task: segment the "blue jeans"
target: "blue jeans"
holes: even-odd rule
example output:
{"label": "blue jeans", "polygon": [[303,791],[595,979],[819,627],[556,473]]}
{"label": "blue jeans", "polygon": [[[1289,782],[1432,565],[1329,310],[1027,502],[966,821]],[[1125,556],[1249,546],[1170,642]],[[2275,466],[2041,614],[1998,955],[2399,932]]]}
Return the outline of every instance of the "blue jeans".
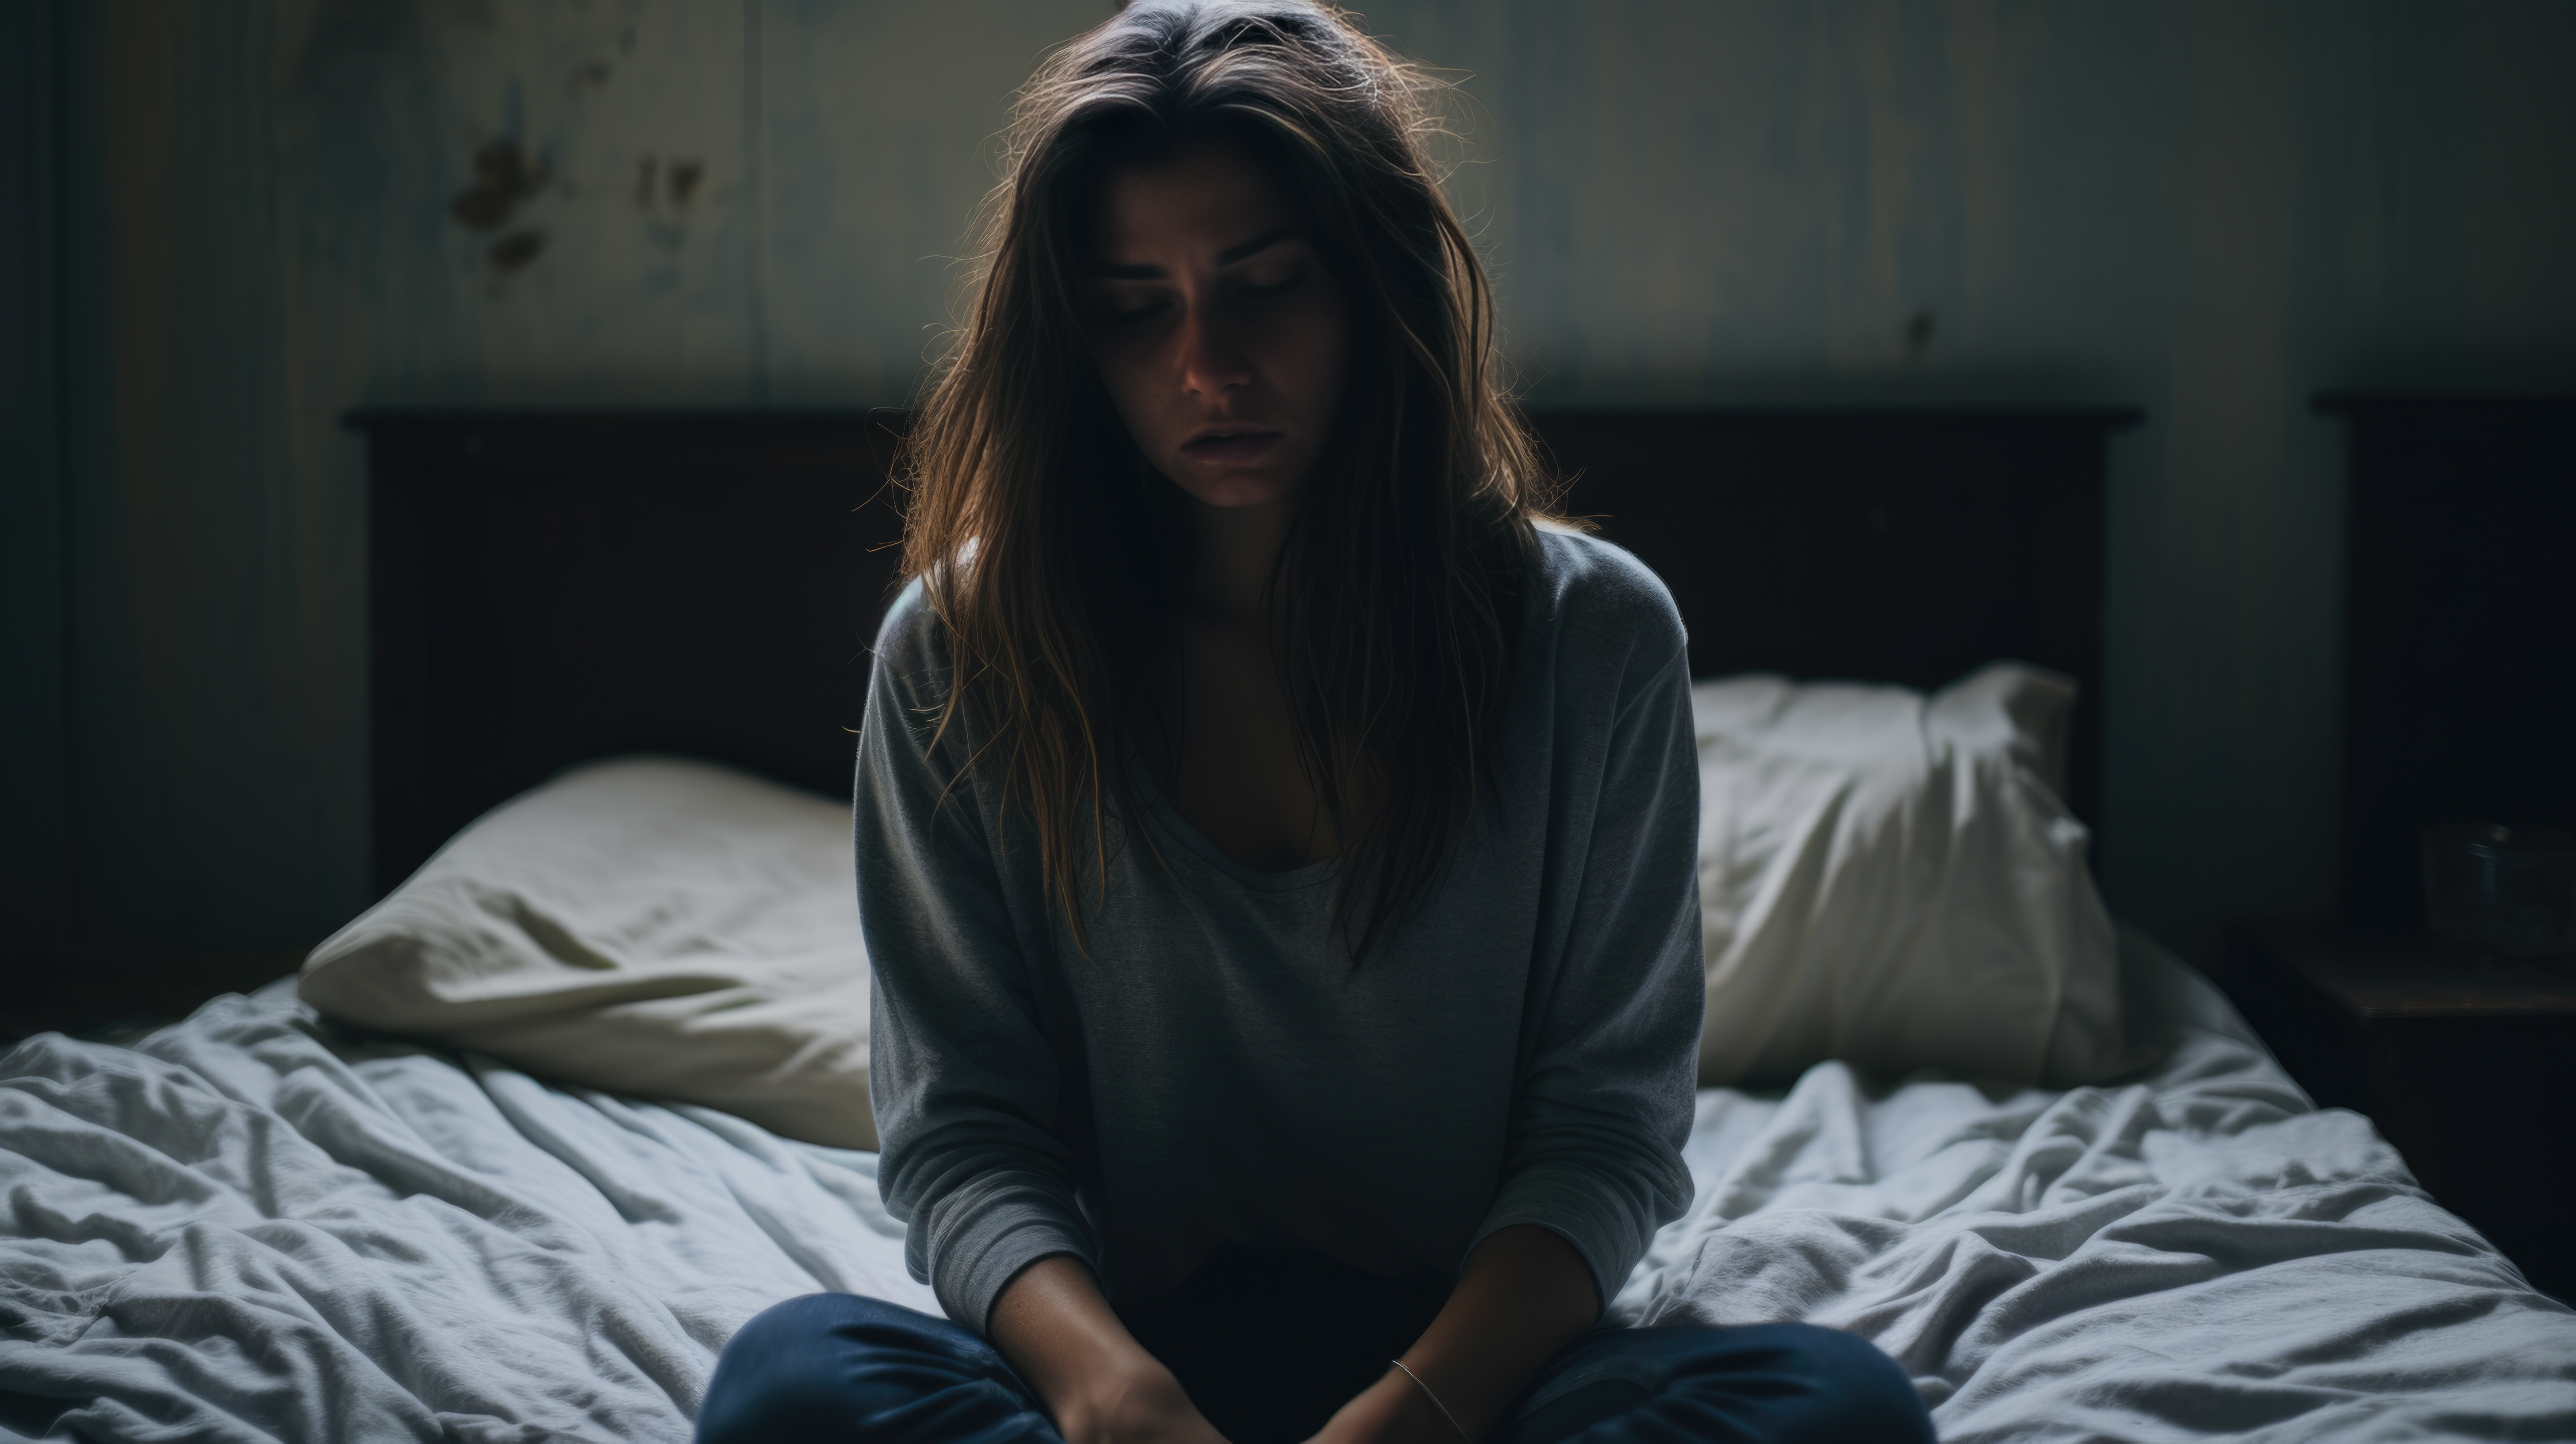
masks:
{"label": "blue jeans", "polygon": [[[1491,1436],[1499,1444],[1649,1444],[1707,1441],[1931,1444],[1931,1423],[1904,1373],[1873,1346],[1848,1334],[1803,1324],[1593,1330],[1551,1358]],[[779,1303],[747,1323],[724,1349],[698,1418],[698,1444],[783,1440],[858,1440],[902,1444],[1062,1444],[1050,1419],[1001,1356],[978,1336],[943,1319],[863,1296],[819,1293]],[[1167,1308],[1127,1320],[1145,1346],[1173,1369],[1194,1402],[1231,1444],[1295,1444],[1313,1434],[1339,1405],[1381,1376],[1438,1308],[1433,1286],[1383,1285],[1320,1329],[1280,1347],[1281,1322],[1312,1323],[1301,1304],[1323,1292],[1348,1295],[1352,1281],[1321,1260],[1300,1260],[1208,1269]],[[1241,1284],[1315,1273],[1319,1265],[1333,1289],[1287,1288],[1288,1306],[1264,1292],[1261,1307],[1245,1307]]]}

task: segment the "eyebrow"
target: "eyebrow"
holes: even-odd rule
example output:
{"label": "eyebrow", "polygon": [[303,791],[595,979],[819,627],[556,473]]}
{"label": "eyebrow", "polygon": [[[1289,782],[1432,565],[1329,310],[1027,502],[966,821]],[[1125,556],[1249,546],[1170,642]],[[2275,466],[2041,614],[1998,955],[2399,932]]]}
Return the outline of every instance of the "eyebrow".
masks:
{"label": "eyebrow", "polygon": [[[1282,241],[1295,238],[1300,234],[1294,227],[1279,227],[1227,248],[1217,254],[1216,263],[1220,268],[1246,259]],[[1166,278],[1166,273],[1162,267],[1151,265],[1116,265],[1105,264],[1093,266],[1092,274],[1107,279],[1130,280],[1153,280]]]}

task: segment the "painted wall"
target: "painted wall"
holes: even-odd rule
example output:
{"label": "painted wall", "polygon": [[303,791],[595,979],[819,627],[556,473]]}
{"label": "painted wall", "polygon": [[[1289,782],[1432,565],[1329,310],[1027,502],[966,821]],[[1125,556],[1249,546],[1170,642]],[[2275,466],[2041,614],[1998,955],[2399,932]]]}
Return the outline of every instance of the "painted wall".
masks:
{"label": "painted wall", "polygon": [[[2105,880],[2115,906],[2193,947],[2231,910],[2321,904],[2331,869],[2340,529],[2338,436],[2304,402],[2329,384],[2576,381],[2576,85],[2576,7],[2549,0],[2061,4],[1902,0],[1384,0],[1370,26],[1465,81],[1468,161],[1454,183],[1496,264],[1514,348],[1536,402],[1593,405],[1968,399],[2137,403],[2151,422],[2117,444],[2111,513]],[[947,315],[963,218],[985,188],[1006,95],[1046,45],[1106,16],[1110,0],[263,0],[235,4],[107,0],[59,8],[70,646],[62,662],[77,832],[74,921],[89,946],[299,946],[366,903],[362,450],[334,421],[357,404],[901,403]]]}
{"label": "painted wall", "polygon": [[70,814],[67,717],[64,477],[60,454],[60,319],[58,310],[56,38],[53,10],[45,5],[0,6],[0,152],[9,170],[0,190],[0,913],[16,943],[0,952],[54,953],[67,946]]}

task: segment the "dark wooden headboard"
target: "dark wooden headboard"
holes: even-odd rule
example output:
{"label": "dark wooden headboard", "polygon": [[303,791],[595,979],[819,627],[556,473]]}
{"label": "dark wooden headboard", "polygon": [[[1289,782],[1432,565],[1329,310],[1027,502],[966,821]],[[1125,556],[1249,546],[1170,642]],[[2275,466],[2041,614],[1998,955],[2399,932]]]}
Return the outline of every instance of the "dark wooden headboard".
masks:
{"label": "dark wooden headboard", "polygon": [[[872,637],[893,576],[900,504],[885,482],[901,415],[858,412],[359,412],[350,421],[370,437],[375,877],[389,889],[474,816],[569,765],[619,751],[675,751],[711,757],[828,794],[845,791]],[[2065,671],[2081,684],[2070,802],[2090,820],[2098,794],[2102,489],[2107,435],[2134,412],[2042,412],[1541,414],[1534,420],[1555,462],[1576,480],[1567,503],[1663,576],[1689,624],[1695,674],[1758,670],[1936,686],[2000,656]]]}

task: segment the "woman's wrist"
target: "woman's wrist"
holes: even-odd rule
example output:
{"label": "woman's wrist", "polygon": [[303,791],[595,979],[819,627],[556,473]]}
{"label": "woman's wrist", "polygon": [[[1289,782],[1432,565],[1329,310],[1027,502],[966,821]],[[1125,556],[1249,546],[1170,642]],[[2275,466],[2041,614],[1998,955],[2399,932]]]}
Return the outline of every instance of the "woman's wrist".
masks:
{"label": "woman's wrist", "polygon": [[[1441,1423],[1440,1434],[1458,1444],[1473,1444],[1474,1436],[1469,1433],[1469,1427],[1424,1374],[1424,1367],[1401,1359],[1393,1361],[1391,1374],[1385,1382],[1392,1388],[1427,1406]],[[1419,1415],[1423,1410],[1416,1408],[1406,1411],[1410,1415]]]}
{"label": "woman's wrist", "polygon": [[1167,1368],[1143,1349],[1131,1344],[1126,1349],[1107,1351],[1077,1374],[1059,1379],[1055,1397],[1046,1398],[1047,1410],[1067,1444],[1119,1438],[1122,1424],[1146,1415],[1161,1415],[1186,1405],[1186,1396]]}
{"label": "woman's wrist", "polygon": [[1070,1442],[1097,1436],[1100,1421],[1116,1418],[1120,1399],[1149,1385],[1161,1365],[1135,1342],[1108,1307],[1085,1263],[1061,1254],[1032,1262],[1003,1287],[988,1321],[990,1337]]}
{"label": "woman's wrist", "polygon": [[1391,1366],[1384,1377],[1344,1406],[1315,1438],[1314,1444],[1469,1444],[1417,1380]]}
{"label": "woman's wrist", "polygon": [[1447,1306],[1396,1366],[1348,1409],[1354,1431],[1328,1444],[1475,1444],[1502,1423],[1512,1402],[1551,1355],[1595,1320],[1598,1310],[1591,1270],[1563,1237],[1531,1224],[1499,1230],[1479,1244]]}

